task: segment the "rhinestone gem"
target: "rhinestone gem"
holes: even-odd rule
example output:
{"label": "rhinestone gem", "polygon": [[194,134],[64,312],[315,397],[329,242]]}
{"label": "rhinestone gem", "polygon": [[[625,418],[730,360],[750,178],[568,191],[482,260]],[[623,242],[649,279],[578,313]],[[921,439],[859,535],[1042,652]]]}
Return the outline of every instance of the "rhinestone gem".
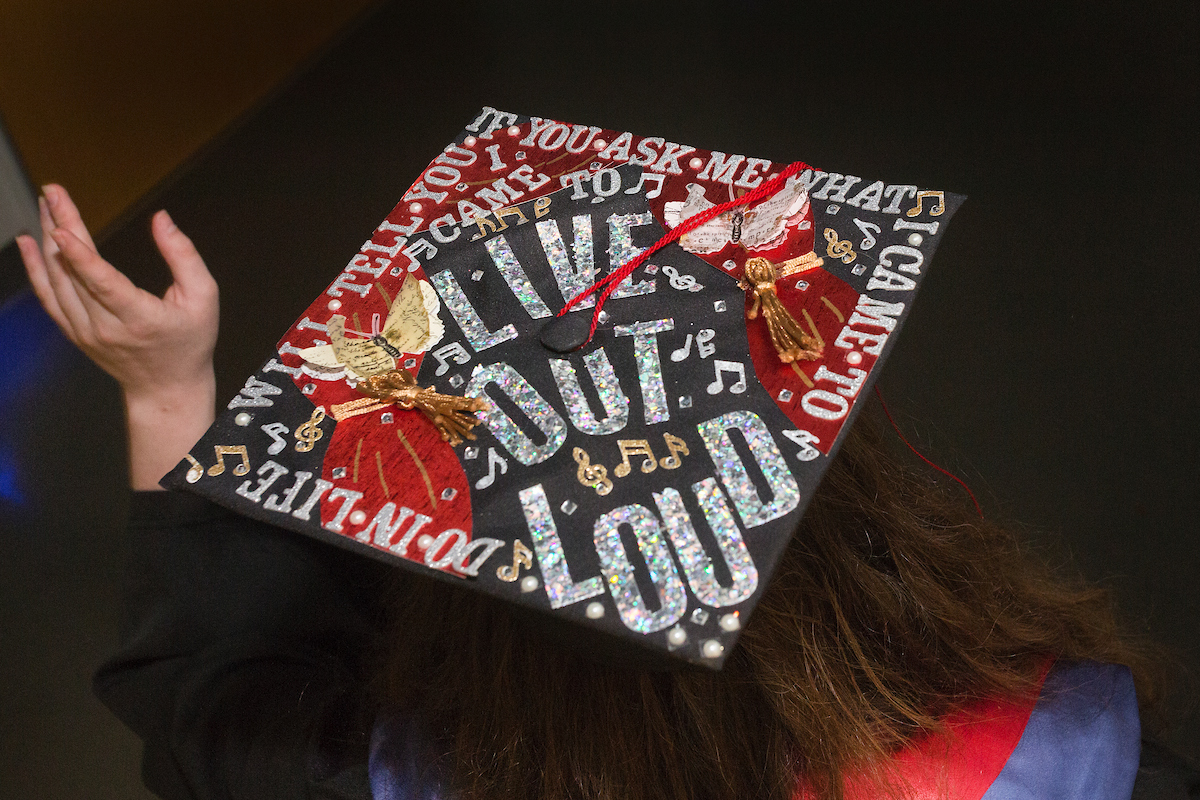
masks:
{"label": "rhinestone gem", "polygon": [[826,213],[831,215],[835,215],[840,211],[840,206],[836,204],[829,204],[826,209]]}
{"label": "rhinestone gem", "polygon": [[317,388],[315,384],[310,383],[305,385],[302,389],[302,393],[306,395],[314,394]]}
{"label": "rhinestone gem", "polygon": [[561,504],[560,508],[564,514],[571,515],[576,511],[578,507],[576,503],[570,500],[566,500]]}
{"label": "rhinestone gem", "polygon": [[464,382],[464,380],[461,376],[456,374],[450,377],[449,382],[450,385],[455,388],[458,388],[462,386]]}
{"label": "rhinestone gem", "polygon": [[384,412],[380,418],[381,423],[386,424],[390,424],[394,422],[394,416],[392,412]]}
{"label": "rhinestone gem", "polygon": [[445,501],[453,500],[457,494],[457,490],[452,487],[447,487],[442,491],[440,496],[442,500],[447,500]]}
{"label": "rhinestone gem", "polygon": [[464,449],[463,455],[464,459],[471,460],[475,459],[479,453],[479,448],[472,446]]}
{"label": "rhinestone gem", "polygon": [[866,270],[866,266],[862,263],[855,265],[852,269],[852,274],[861,276]]}
{"label": "rhinestone gem", "polygon": [[477,282],[484,277],[484,270],[476,270],[471,273],[471,279]]}
{"label": "rhinestone gem", "polygon": [[809,282],[801,280],[797,282],[796,287],[801,291],[805,291],[809,286]]}
{"label": "rhinestone gem", "polygon": [[722,313],[726,311],[727,307],[726,302],[722,300],[715,301],[713,306],[716,313]]}
{"label": "rhinestone gem", "polygon": [[341,479],[346,477],[347,473],[347,469],[344,467],[337,467],[332,470],[332,477],[335,479]]}
{"label": "rhinestone gem", "polygon": [[689,394],[678,398],[678,408],[690,408],[692,405],[692,400]]}
{"label": "rhinestone gem", "polygon": [[408,369],[416,368],[417,362],[415,358],[409,358],[404,361],[404,368]]}
{"label": "rhinestone gem", "polygon": [[710,615],[707,610],[698,607],[692,612],[691,617],[692,622],[701,626],[707,624]]}
{"label": "rhinestone gem", "polygon": [[793,394],[790,390],[785,388],[778,393],[777,397],[780,402],[790,402],[793,396]]}

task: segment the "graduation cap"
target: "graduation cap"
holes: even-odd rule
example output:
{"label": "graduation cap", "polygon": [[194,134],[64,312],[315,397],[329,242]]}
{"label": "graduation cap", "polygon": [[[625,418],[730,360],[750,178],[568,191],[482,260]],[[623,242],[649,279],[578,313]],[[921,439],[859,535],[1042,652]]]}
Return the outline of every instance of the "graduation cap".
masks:
{"label": "graduation cap", "polygon": [[753,609],[837,446],[892,345],[959,196],[639,136],[485,108],[430,164],[368,241],[279,341],[276,354],[252,377],[164,485],[188,489],[241,513],[514,603],[682,660],[719,668]]}

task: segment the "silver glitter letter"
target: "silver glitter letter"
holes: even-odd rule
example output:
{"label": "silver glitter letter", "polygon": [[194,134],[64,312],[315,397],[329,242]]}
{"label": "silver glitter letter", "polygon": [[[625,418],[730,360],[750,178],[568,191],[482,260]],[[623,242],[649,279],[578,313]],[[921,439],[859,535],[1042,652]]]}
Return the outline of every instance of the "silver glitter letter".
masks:
{"label": "silver glitter letter", "polygon": [[701,602],[712,607],[723,607],[737,604],[752,595],[757,586],[758,573],[724,496],[713,478],[708,478],[692,486],[706,519],[715,536],[718,547],[732,577],[731,585],[727,588],[721,586],[714,577],[712,561],[700,541],[678,491],[667,487],[661,494],[655,493],[654,497],[692,591]]}
{"label": "silver glitter letter", "polygon": [[[785,515],[797,507],[800,499],[800,492],[795,479],[783,458],[768,428],[761,418],[749,411],[738,410],[699,424],[697,428],[704,441],[722,482],[733,501],[746,529],[755,527]],[[727,432],[732,429],[740,430],[762,474],[765,478],[773,498],[769,503],[762,500]]]}
{"label": "silver glitter letter", "polygon": [[[674,624],[687,609],[687,596],[656,517],[645,506],[630,504],[613,510],[596,521],[594,531],[595,547],[600,558],[601,568],[623,623],[634,632],[646,634],[664,629]],[[659,611],[650,612],[635,579],[634,570],[620,536],[619,527],[627,523],[632,529],[656,590],[658,598]]]}
{"label": "silver glitter letter", "polygon": [[533,541],[534,549],[552,609],[557,609],[603,593],[603,585],[598,575],[576,583],[570,576],[563,549],[554,524],[550,507],[541,483],[520,491],[519,497]]}
{"label": "silver glitter letter", "polygon": [[494,331],[489,331],[467,298],[458,282],[448,269],[429,277],[435,287],[474,350],[478,352],[518,336],[517,332],[513,324],[508,324]]}
{"label": "silver glitter letter", "polygon": [[663,319],[659,320],[614,327],[615,336],[634,336],[634,349],[643,401],[645,421],[648,425],[669,420],[670,416],[666,398],[656,334],[659,332],[673,330],[673,319]]}
{"label": "silver glitter letter", "polygon": [[531,283],[504,236],[502,234],[485,242],[485,246],[510,288],[532,318],[537,319],[551,316],[551,312]]}
{"label": "silver glitter letter", "polygon": [[[632,245],[631,227],[653,224],[655,220],[651,213],[645,212],[640,214],[612,215],[608,218],[610,239],[609,252],[610,270],[615,271],[631,261],[645,249]],[[619,299],[654,292],[656,288],[655,281],[652,279],[632,284],[632,274],[617,287],[610,299]]]}
{"label": "silver glitter letter", "polygon": [[624,428],[628,420],[629,400],[620,387],[613,368],[604,350],[599,349],[584,356],[584,361],[607,417],[602,421],[597,420],[580,386],[575,367],[566,359],[550,359],[550,366],[572,422],[579,431],[591,435],[602,435],[614,433]]}
{"label": "silver glitter letter", "polygon": [[[561,417],[529,383],[511,366],[503,362],[476,368],[465,391],[465,396],[482,398],[486,407],[479,413],[484,423],[501,444],[521,463],[528,466],[547,460],[560,448],[567,435],[566,425]],[[547,439],[542,445],[535,444],[508,416],[496,403],[490,402],[485,390],[489,383],[494,383],[528,418]]]}
{"label": "silver glitter letter", "polygon": [[[583,214],[573,216],[574,250],[574,266],[568,256],[560,229],[556,220],[547,220],[537,223],[536,229],[548,261],[553,271],[564,301],[570,300],[591,286],[595,279],[593,232],[590,215]],[[579,303],[578,308],[594,307],[595,298],[590,296]]]}

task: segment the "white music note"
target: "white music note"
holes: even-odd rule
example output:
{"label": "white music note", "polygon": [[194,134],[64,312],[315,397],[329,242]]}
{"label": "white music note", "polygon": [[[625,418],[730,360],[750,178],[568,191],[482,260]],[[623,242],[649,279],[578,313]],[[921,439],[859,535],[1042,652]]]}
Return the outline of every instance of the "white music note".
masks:
{"label": "white music note", "polygon": [[740,394],[746,391],[747,387],[744,365],[740,362],[729,361],[718,359],[714,359],[715,380],[707,386],[707,393],[711,395],[717,394],[724,390],[723,377],[722,372],[736,373],[739,379],[729,387],[729,391],[734,394]]}
{"label": "white music note", "polygon": [[287,442],[283,437],[290,432],[288,427],[279,422],[272,422],[261,426],[261,428],[273,441],[266,452],[271,455],[277,455],[285,449]]}
{"label": "white music note", "polygon": [[489,487],[495,482],[497,464],[501,474],[506,474],[507,470],[507,460],[498,454],[493,446],[488,448],[488,464],[489,474],[480,478],[475,484],[476,489],[481,490]]}
{"label": "white music note", "polygon": [[688,332],[685,344],[671,353],[671,361],[678,362],[684,361],[689,356],[693,338],[692,334]]}
{"label": "white music note", "polygon": [[652,199],[657,197],[661,194],[664,184],[665,176],[661,174],[649,173],[642,172],[642,177],[637,186],[630,190],[626,190],[626,193],[634,193],[641,189],[644,183],[648,180],[656,182],[656,188],[647,192],[646,199]]}
{"label": "white music note", "polygon": [[715,330],[711,329],[703,329],[696,334],[696,339],[699,355],[703,360],[714,353],[716,349],[715,345],[709,343],[715,336]]}
{"label": "white music note", "polygon": [[863,250],[869,250],[876,244],[877,240],[875,234],[879,233],[881,229],[878,225],[870,222],[866,222],[854,217],[853,222],[859,230],[863,233],[864,237],[859,246]]}
{"label": "white music note", "polygon": [[452,342],[438,348],[431,353],[435,358],[439,365],[434,374],[439,377],[445,374],[450,368],[448,361],[451,360],[458,364],[467,364],[470,360],[470,356],[459,342]]}
{"label": "white music note", "polygon": [[819,457],[821,453],[814,445],[820,442],[818,437],[806,430],[800,429],[782,430],[784,436],[800,446],[801,450],[797,453],[797,457],[802,461],[811,461]]}

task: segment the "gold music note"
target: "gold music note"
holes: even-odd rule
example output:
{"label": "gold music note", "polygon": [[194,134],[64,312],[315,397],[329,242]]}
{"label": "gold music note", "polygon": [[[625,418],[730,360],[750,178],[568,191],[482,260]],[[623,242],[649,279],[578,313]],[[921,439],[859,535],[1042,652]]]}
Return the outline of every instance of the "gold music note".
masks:
{"label": "gold music note", "polygon": [[186,479],[188,483],[195,483],[200,480],[204,473],[204,468],[196,459],[189,454],[185,455],[186,460],[190,462],[191,466],[186,474]]}
{"label": "gold music note", "polygon": [[852,248],[852,243],[848,240],[840,240],[836,231],[831,228],[824,229],[824,237],[827,242],[827,253],[830,257],[839,259],[848,264],[854,261],[857,255]]}
{"label": "gold music note", "polygon": [[632,468],[629,462],[630,456],[643,455],[645,459],[641,466],[641,472],[646,473],[653,472],[657,467],[657,462],[647,440],[618,440],[619,449],[622,456],[622,463],[614,467],[614,474],[618,477],[624,477],[630,474]]}
{"label": "gold music note", "polygon": [[664,433],[664,440],[669,450],[670,455],[659,460],[659,464],[665,469],[672,470],[678,468],[681,464],[681,460],[680,455],[686,456],[691,454],[685,442],[680,438],[668,433]]}
{"label": "gold music note", "polygon": [[936,204],[929,211],[929,216],[938,216],[944,213],[945,209],[944,196],[944,192],[940,191],[927,190],[918,192],[916,196],[917,205],[905,213],[909,217],[915,217],[920,215],[923,210],[923,200],[927,197],[931,197],[936,198]]}
{"label": "gold music note", "polygon": [[502,582],[515,582],[520,574],[520,567],[523,566],[528,569],[533,569],[532,553],[520,539],[515,539],[513,545],[513,562],[511,566],[503,565],[497,568],[496,575]]}
{"label": "gold music note", "polygon": [[612,491],[613,483],[607,476],[607,469],[601,464],[592,465],[586,451],[576,446],[573,451],[573,456],[578,465],[577,478],[582,485],[594,488],[598,495],[606,495]]}
{"label": "gold music note", "polygon": [[209,468],[207,474],[213,477],[223,474],[226,468],[224,461],[225,455],[239,455],[243,462],[232,469],[232,473],[236,476],[246,475],[250,469],[247,449],[244,445],[230,446],[216,445],[214,449],[218,462]]}
{"label": "gold music note", "polygon": [[314,448],[315,442],[323,437],[323,432],[319,426],[326,416],[324,406],[318,406],[313,412],[309,420],[298,428],[294,434],[296,439],[295,450],[299,452],[309,452]]}

